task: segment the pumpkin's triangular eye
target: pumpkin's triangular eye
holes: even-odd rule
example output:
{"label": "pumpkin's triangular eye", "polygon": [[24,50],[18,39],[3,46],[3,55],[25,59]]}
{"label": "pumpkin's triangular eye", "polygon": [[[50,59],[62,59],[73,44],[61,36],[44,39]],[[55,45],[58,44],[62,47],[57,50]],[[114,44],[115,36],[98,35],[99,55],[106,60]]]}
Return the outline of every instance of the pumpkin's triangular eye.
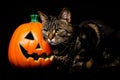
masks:
{"label": "pumpkin's triangular eye", "polygon": [[34,38],[31,32],[29,32],[25,38],[32,40],[34,40]]}
{"label": "pumpkin's triangular eye", "polygon": [[39,44],[36,46],[36,49],[40,49],[41,48]]}

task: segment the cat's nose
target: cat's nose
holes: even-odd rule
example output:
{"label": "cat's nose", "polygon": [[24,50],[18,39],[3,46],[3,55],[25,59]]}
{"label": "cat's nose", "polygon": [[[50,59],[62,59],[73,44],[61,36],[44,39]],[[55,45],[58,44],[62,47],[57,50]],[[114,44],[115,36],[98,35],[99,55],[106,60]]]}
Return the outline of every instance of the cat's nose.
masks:
{"label": "cat's nose", "polygon": [[51,41],[55,35],[55,30],[51,31],[48,35],[48,37]]}
{"label": "cat's nose", "polygon": [[51,41],[52,40],[54,35],[53,34],[49,34],[48,37]]}

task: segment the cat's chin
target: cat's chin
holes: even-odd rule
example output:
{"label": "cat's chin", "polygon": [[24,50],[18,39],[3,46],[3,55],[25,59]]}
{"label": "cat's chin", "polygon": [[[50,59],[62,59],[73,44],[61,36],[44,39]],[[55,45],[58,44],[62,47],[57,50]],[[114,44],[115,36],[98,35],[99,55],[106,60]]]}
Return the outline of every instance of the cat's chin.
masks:
{"label": "cat's chin", "polygon": [[52,46],[57,46],[61,45],[61,43],[57,43],[52,42],[48,43]]}
{"label": "cat's chin", "polygon": [[50,45],[56,46],[57,44],[53,42],[51,42]]}

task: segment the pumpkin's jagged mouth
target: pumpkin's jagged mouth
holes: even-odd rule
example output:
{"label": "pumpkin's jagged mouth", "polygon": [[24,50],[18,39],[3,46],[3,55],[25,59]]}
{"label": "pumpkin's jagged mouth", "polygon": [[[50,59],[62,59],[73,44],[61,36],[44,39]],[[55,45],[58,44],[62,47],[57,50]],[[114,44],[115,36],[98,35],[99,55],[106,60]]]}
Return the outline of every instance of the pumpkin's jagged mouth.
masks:
{"label": "pumpkin's jagged mouth", "polygon": [[46,55],[46,53],[41,54],[43,55],[39,55],[36,53],[28,54],[26,50],[21,46],[23,45],[20,45],[20,48],[23,54],[26,58],[32,57],[34,60],[38,60],[40,58],[45,58],[43,59],[50,58],[52,61],[53,57],[52,55],[47,56],[49,55]]}

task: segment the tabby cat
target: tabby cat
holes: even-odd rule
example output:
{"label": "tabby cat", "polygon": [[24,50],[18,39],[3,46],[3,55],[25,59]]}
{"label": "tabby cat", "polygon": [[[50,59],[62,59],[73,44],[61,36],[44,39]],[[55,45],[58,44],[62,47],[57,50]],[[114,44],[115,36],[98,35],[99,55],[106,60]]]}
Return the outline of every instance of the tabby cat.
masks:
{"label": "tabby cat", "polygon": [[39,15],[43,25],[42,32],[44,39],[50,44],[52,49],[53,49],[53,53],[56,57],[56,65],[57,63],[59,70],[61,67],[66,69],[75,70],[90,69],[93,67],[97,67],[102,66],[100,67],[105,67],[106,64],[110,66],[115,65],[120,61],[116,61],[116,62],[114,65],[115,60],[110,58],[112,58],[112,57],[107,55],[111,55],[110,54],[106,52],[108,51],[106,48],[108,36],[111,33],[113,33],[113,31],[109,29],[108,33],[107,31],[107,34],[105,30],[107,26],[103,25],[104,24],[98,21],[92,20],[90,20],[81,22],[80,25],[72,25],[71,22],[71,13],[68,8],[63,8],[63,9],[59,15],[57,16],[48,16],[43,13],[40,11],[38,11]]}

